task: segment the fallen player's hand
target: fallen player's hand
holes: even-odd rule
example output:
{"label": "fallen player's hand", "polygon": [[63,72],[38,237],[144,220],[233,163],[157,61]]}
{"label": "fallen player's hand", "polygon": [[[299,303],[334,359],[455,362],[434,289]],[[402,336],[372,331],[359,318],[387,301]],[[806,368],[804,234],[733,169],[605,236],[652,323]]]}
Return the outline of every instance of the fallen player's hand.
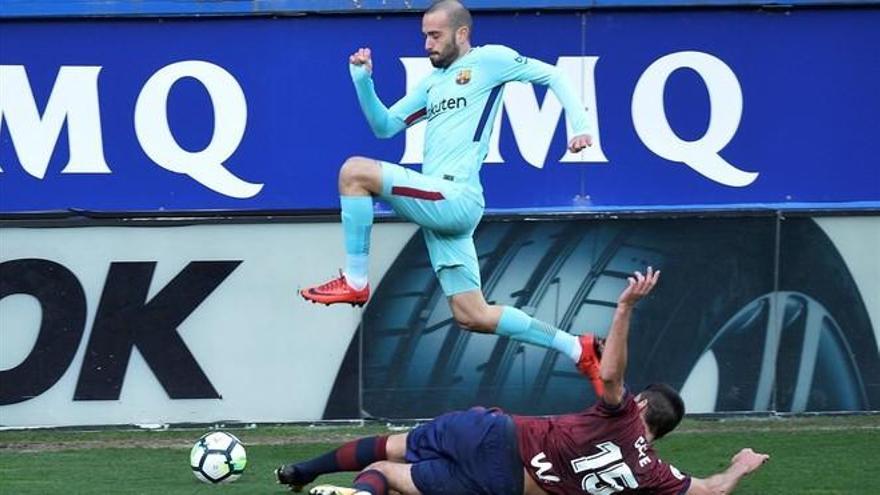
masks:
{"label": "fallen player's hand", "polygon": [[744,472],[743,474],[748,474],[756,470],[769,459],[769,455],[765,454],[757,453],[750,448],[744,448],[732,457],[731,464],[740,466]]}
{"label": "fallen player's hand", "polygon": [[360,48],[359,50],[350,56],[349,60],[350,64],[358,66],[364,66],[368,73],[372,73],[371,48]]}
{"label": "fallen player's hand", "polygon": [[579,152],[587,147],[592,146],[592,137],[588,134],[582,134],[573,137],[570,141],[568,145],[568,150],[573,153]]}
{"label": "fallen player's hand", "polygon": [[652,291],[658,280],[660,275],[660,271],[655,271],[649,266],[645,275],[638,271],[634,272],[633,276],[627,278],[628,285],[618,298],[618,305],[632,306]]}

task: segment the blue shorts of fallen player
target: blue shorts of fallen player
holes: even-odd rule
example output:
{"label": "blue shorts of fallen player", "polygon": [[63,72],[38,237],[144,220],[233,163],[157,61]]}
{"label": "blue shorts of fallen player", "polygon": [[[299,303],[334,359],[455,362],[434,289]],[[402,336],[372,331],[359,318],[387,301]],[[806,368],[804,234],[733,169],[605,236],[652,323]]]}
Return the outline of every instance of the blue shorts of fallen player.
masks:
{"label": "blue shorts of fallen player", "polygon": [[498,410],[476,407],[466,411],[448,413],[414,429],[408,434],[405,461],[412,464],[411,475],[416,488],[424,495],[469,495],[492,494],[521,495],[523,486],[523,468],[518,451],[515,426],[511,417]]}

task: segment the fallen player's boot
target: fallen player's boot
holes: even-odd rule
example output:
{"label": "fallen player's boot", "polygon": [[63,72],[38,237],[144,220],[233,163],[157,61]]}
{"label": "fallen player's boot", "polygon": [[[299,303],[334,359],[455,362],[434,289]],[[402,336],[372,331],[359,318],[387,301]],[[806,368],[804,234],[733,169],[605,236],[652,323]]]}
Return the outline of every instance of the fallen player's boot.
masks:
{"label": "fallen player's boot", "polygon": [[280,484],[288,485],[293,492],[301,492],[306,485],[314,480],[314,477],[310,478],[306,477],[296,468],[295,464],[287,464],[279,467],[274,470],[277,483]]}

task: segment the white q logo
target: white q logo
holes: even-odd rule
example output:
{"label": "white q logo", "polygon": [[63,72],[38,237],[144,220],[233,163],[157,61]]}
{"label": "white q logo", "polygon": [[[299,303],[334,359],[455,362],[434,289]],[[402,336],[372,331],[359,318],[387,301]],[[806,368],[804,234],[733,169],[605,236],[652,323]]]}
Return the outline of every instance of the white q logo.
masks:
{"label": "white q logo", "polygon": [[[660,58],[648,67],[637,83],[632,100],[632,114],[635,130],[646,146],[659,156],[668,160],[684,163],[700,174],[716,182],[733,187],[744,187],[755,181],[759,173],[740,170],[717,154],[730,142],[736,132],[741,119],[743,102],[741,87],[733,71],[720,59],[702,52],[686,51],[671,54]],[[663,99],[666,82],[673,71],[688,67],[699,74],[706,85],[710,99],[711,116],[707,130],[701,138],[693,141],[685,141],[678,137],[671,128],[666,116]]]}
{"label": "white q logo", "polygon": [[[211,189],[222,194],[237,198],[249,198],[255,196],[264,185],[246,182],[233,174],[224,167],[224,163],[236,150],[244,135],[247,117],[247,106],[244,94],[236,79],[224,69],[208,62],[193,60],[175,63],[162,68],[149,79],[140,93],[135,109],[135,128],[137,136],[145,152],[155,163],[169,171],[187,175]],[[172,86],[180,79],[191,76],[203,84],[211,99],[214,111],[214,131],[211,141],[205,149],[194,153],[180,147],[171,132],[167,116],[167,99]]]}

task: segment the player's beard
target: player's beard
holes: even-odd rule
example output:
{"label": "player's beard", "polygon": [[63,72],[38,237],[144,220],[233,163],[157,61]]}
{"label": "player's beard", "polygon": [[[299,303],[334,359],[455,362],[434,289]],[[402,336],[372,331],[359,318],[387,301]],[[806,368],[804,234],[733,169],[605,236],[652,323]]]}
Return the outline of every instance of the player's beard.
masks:
{"label": "player's beard", "polygon": [[436,52],[437,57],[428,57],[435,68],[440,68],[444,69],[450,66],[459,56],[460,52],[460,48],[457,44],[454,37],[450,43],[445,49],[440,52]]}

